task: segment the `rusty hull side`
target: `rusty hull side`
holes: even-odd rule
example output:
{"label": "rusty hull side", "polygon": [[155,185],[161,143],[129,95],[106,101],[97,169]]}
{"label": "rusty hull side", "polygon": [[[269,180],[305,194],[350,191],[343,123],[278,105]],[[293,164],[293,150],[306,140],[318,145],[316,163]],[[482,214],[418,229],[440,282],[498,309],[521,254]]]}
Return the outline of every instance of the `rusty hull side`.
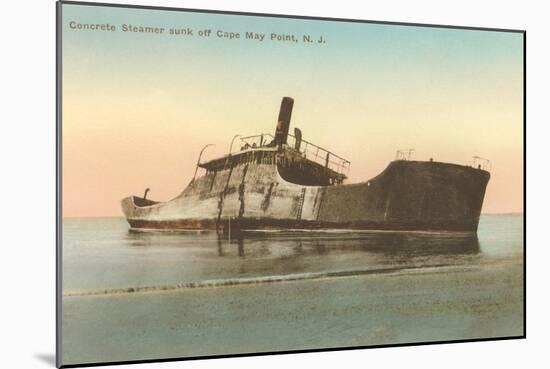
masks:
{"label": "rusty hull side", "polygon": [[490,176],[487,171],[459,165],[435,162],[405,161],[394,161],[379,175],[368,182],[357,184],[331,187],[327,189],[318,219],[323,223],[336,224],[353,228],[403,230],[425,230],[476,231],[487,184]]}

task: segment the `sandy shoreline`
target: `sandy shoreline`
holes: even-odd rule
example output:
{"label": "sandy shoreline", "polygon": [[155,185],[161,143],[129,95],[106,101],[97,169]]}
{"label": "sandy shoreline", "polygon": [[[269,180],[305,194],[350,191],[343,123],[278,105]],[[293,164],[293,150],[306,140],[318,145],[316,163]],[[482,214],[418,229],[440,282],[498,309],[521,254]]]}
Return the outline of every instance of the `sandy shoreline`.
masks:
{"label": "sandy shoreline", "polygon": [[64,296],[63,301],[63,339],[65,364],[89,362],[152,359],[164,357],[183,357],[243,353],[389,344],[408,342],[472,339],[486,337],[519,336],[523,334],[523,267],[520,258],[441,272],[415,271],[409,273],[377,274],[262,284],[252,284],[147,293],[118,294],[99,296]]}

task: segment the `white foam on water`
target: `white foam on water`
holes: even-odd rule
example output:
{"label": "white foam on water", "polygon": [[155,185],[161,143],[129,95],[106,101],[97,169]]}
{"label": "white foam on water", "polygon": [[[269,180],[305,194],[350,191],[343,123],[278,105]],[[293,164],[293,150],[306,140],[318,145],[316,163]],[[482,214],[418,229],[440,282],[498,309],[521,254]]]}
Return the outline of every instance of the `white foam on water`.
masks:
{"label": "white foam on water", "polygon": [[89,296],[142,293],[181,290],[189,289],[246,285],[263,284],[283,282],[287,282],[333,278],[339,278],[368,275],[385,274],[424,273],[443,272],[458,268],[463,269],[464,265],[442,264],[418,267],[394,267],[371,269],[361,269],[300,273],[280,275],[237,278],[217,279],[151,286],[141,286],[117,288],[100,289],[83,291],[73,291],[64,293],[64,296],[70,297],[75,296]]}

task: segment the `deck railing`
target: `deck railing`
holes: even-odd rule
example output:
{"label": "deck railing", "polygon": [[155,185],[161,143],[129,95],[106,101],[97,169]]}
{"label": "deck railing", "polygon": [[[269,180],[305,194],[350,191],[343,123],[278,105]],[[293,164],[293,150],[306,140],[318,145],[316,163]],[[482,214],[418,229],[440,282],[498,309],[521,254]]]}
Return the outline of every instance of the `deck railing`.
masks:
{"label": "deck railing", "polygon": [[[303,157],[312,161],[324,167],[326,167],[338,173],[347,175],[349,173],[351,162],[344,158],[325,149],[306,140],[302,139],[298,149],[296,145],[296,137],[288,133],[287,144],[288,147],[300,153]],[[242,145],[240,148],[236,148],[237,150],[252,149],[273,145],[274,136],[268,133],[250,136],[240,138]]]}
{"label": "deck railing", "polygon": [[492,167],[491,161],[488,159],[477,156],[473,156],[472,167],[480,169],[487,171],[491,171]]}

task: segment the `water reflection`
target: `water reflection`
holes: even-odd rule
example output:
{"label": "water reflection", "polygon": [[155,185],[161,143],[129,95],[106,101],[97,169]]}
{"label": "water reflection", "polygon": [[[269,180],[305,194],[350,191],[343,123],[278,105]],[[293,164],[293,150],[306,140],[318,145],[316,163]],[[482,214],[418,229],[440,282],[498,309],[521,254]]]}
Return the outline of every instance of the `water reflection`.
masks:
{"label": "water reflection", "polygon": [[[264,234],[241,234],[229,242],[218,235],[222,249],[224,244],[229,247],[236,242],[238,246],[238,255],[243,257],[247,254],[252,257],[259,253],[255,246],[259,243],[264,246],[268,243],[275,247],[279,244],[290,250],[293,255],[300,255],[314,253],[320,255],[332,253],[353,252],[363,252],[384,254],[390,256],[407,256],[414,257],[418,256],[457,255],[476,254],[480,252],[480,245],[476,234],[424,234],[381,232],[379,233],[359,233],[343,235],[330,235],[316,234],[312,235]],[[261,254],[269,253],[269,248],[260,248]]]}
{"label": "water reflection", "polygon": [[400,256],[407,257],[454,255],[472,255],[480,252],[480,245],[477,234],[450,233],[378,232],[350,232],[346,233],[304,232],[242,232],[229,239],[226,235],[208,231],[192,232],[172,232],[168,233],[142,232],[129,231],[125,237],[131,246],[146,247],[199,247],[203,246],[208,249],[214,243],[219,257],[228,257],[237,256],[241,258],[252,258],[273,255],[296,256],[314,254],[320,255],[331,254],[361,252],[387,255],[389,257]]}
{"label": "water reflection", "polygon": [[487,261],[521,257],[523,248],[522,217],[486,216],[480,224],[479,237],[471,234],[396,232],[353,232],[331,231],[309,232],[246,232],[228,239],[228,235],[219,235],[214,231],[160,232],[145,233],[129,231],[123,218],[91,219],[64,222],[63,254],[65,287],[74,289],[150,285],[200,281],[213,279],[266,277],[306,273],[386,270],[390,269],[434,267],[448,265],[483,265]]}

